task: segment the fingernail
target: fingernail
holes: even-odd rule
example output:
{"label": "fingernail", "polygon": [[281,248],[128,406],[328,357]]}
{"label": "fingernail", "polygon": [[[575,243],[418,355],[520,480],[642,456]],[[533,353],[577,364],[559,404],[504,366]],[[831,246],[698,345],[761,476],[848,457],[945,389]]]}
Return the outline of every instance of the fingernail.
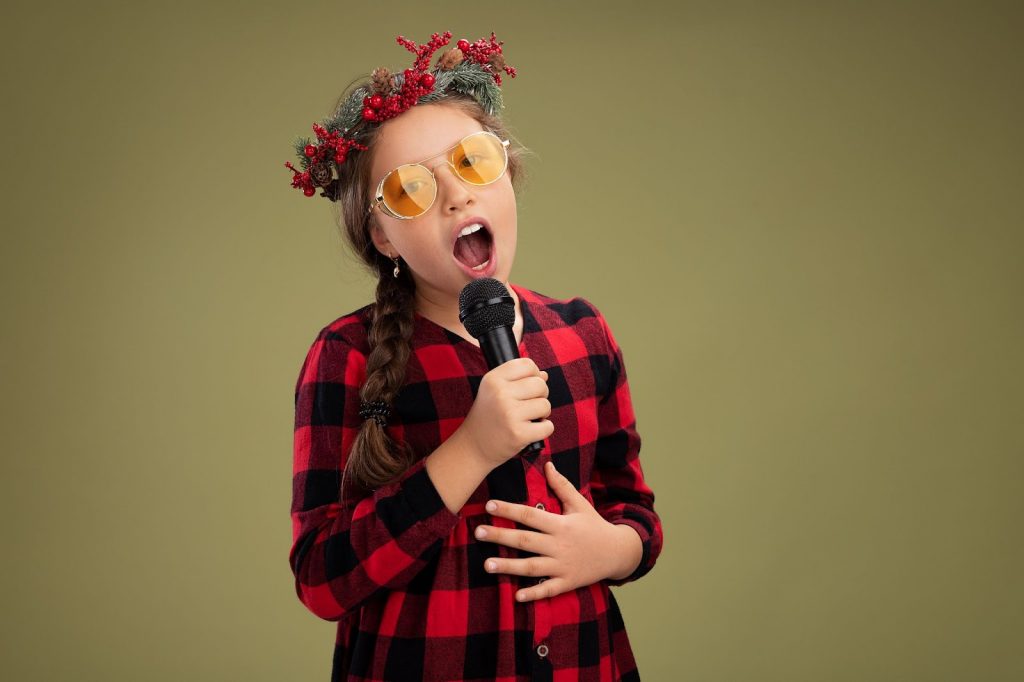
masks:
{"label": "fingernail", "polygon": [[496,511],[497,507],[497,503],[493,501],[489,501],[486,505],[486,507],[487,511],[492,512]]}
{"label": "fingernail", "polygon": [[487,533],[486,529],[482,527],[478,527],[476,530],[476,537],[481,538],[485,537]]}
{"label": "fingernail", "polygon": [[487,569],[491,571],[492,571],[496,570],[497,565],[495,561],[488,561],[486,565]]}

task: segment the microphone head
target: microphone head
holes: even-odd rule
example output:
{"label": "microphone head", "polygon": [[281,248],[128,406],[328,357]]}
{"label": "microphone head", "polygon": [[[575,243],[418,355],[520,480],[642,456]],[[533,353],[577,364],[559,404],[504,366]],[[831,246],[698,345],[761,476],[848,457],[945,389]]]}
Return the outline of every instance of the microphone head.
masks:
{"label": "microphone head", "polygon": [[472,336],[478,339],[488,331],[497,327],[513,327],[515,320],[515,303],[505,286],[494,278],[486,277],[473,280],[465,286],[460,294],[459,304],[460,310],[460,320]]}

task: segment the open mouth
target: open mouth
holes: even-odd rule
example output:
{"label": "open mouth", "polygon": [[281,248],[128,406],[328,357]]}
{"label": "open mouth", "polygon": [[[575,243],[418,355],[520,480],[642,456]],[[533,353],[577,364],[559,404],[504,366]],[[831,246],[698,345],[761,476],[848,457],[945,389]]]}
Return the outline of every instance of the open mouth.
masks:
{"label": "open mouth", "polygon": [[493,238],[487,227],[481,224],[477,229],[456,239],[453,249],[454,256],[460,262],[472,270],[483,270],[491,260],[493,245]]}

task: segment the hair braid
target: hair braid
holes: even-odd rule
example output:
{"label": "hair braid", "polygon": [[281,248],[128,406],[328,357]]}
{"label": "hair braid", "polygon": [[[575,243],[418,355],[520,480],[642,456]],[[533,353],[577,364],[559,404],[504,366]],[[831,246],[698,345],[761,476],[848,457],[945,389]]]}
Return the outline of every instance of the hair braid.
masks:
{"label": "hair braid", "polygon": [[[408,271],[401,271],[399,278],[393,277],[388,266],[393,264],[387,258],[380,257],[382,271],[379,276],[368,339],[371,350],[367,358],[366,379],[360,391],[360,400],[368,402],[381,400],[390,405],[404,384],[414,323],[415,302],[414,286]],[[374,453],[374,457],[367,457],[358,470],[356,482],[365,488],[371,489],[387,483],[412,463],[413,455],[407,443],[394,441],[388,434],[386,428],[372,419],[365,419],[353,446],[355,452],[366,450]]]}

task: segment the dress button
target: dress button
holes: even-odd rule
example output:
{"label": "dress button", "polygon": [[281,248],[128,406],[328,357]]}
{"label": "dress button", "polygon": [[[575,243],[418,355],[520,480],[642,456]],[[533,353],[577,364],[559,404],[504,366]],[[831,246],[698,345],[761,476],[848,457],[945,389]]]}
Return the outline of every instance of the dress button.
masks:
{"label": "dress button", "polygon": [[543,502],[539,502],[534,506],[537,508],[541,510],[545,510],[545,506]]}
{"label": "dress button", "polygon": [[547,645],[542,644],[537,647],[537,653],[540,657],[544,657],[548,654],[549,650]]}

